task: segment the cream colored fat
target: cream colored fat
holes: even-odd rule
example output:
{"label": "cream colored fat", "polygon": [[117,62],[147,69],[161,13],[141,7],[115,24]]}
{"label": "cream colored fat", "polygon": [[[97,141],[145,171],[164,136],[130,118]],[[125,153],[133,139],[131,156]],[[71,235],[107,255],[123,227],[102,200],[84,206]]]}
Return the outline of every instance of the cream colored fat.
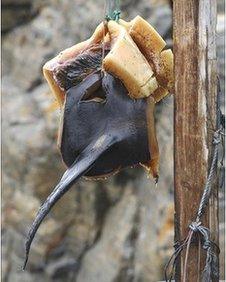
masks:
{"label": "cream colored fat", "polygon": [[[112,74],[120,79],[128,90],[130,96],[135,99],[143,98],[152,95],[156,102],[160,101],[164,97],[168,94],[168,91],[172,91],[174,82],[173,75],[173,54],[171,50],[166,50],[162,51],[166,44],[162,38],[154,28],[149,23],[139,16],[137,16],[132,21],[128,22],[121,20],[117,23],[113,21],[109,21],[105,26],[103,22],[98,26],[91,37],[87,40],[64,50],[57,56],[45,64],[43,68],[44,75],[48,83],[60,106],[63,106],[65,93],[56,83],[53,76],[53,70],[62,63],[75,57],[83,51],[88,49],[92,44],[96,44],[109,39],[111,43],[111,50],[103,61],[103,70]],[[155,71],[151,66],[157,64],[162,79],[166,82],[162,85]],[[150,62],[145,56],[143,50],[147,50],[153,54],[154,60]]]}

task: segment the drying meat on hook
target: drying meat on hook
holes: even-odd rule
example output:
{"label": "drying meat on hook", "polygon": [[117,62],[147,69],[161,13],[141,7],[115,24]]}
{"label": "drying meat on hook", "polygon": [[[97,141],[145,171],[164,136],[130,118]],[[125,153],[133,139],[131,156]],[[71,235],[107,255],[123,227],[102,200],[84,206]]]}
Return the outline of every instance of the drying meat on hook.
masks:
{"label": "drying meat on hook", "polygon": [[56,57],[45,64],[43,70],[50,87],[58,102],[62,113],[58,137],[58,145],[64,162],[68,168],[52,192],[40,208],[28,234],[26,245],[26,257],[24,267],[26,266],[32,241],[41,223],[52,207],[70,188],[81,176],[96,178],[106,177],[126,167],[140,165],[144,166],[154,178],[158,179],[159,152],[155,129],[154,116],[154,108],[156,103],[173,90],[173,56],[171,50],[163,50],[166,44],[157,31],[138,15],[132,22],[118,21],[120,22],[111,21],[99,25],[90,39],[65,50]]}

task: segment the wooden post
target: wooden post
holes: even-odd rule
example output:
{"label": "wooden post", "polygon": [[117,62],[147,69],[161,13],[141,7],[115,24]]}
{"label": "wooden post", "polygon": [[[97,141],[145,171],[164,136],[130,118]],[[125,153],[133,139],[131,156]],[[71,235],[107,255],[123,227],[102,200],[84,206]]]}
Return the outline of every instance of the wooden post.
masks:
{"label": "wooden post", "polygon": [[[175,124],[174,135],[175,154],[174,157],[175,173],[174,177],[175,185],[175,240],[181,241],[187,236],[189,224],[195,219],[199,203],[207,176],[211,156],[212,140],[213,131],[216,123],[216,104],[217,88],[215,32],[216,24],[216,0],[174,0],[174,16],[173,20],[174,40],[175,70],[175,109],[174,120]],[[196,282],[201,276],[205,260],[205,252],[201,252],[201,262],[200,271],[198,271],[198,246],[193,245],[190,250],[189,254],[187,270],[186,282]],[[209,226],[214,237],[215,242],[218,242],[218,209],[217,190],[215,186],[214,195],[211,199],[209,207],[202,221],[205,226]],[[185,253],[184,251],[179,260],[179,264],[176,270],[176,281],[183,281]]]}

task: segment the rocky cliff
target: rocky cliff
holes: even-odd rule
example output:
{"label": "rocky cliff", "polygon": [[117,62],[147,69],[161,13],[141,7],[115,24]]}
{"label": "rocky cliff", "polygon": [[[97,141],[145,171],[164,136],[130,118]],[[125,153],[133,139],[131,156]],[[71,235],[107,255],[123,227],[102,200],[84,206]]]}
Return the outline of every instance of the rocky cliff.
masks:
{"label": "rocky cliff", "polygon": [[[172,251],[173,239],[173,112],[172,97],[168,97],[157,106],[156,113],[158,139],[161,155],[159,183],[157,189],[154,183],[141,168],[125,170],[115,176],[102,181],[94,181],[81,180],[58,202],[42,225],[33,244],[26,272],[21,272],[24,256],[24,244],[26,233],[40,205],[54,187],[64,170],[56,145],[56,140],[60,114],[41,71],[43,64],[63,49],[89,37],[94,28],[104,17],[103,0],[94,1],[70,0],[43,0],[25,1],[3,0],[3,34],[2,47],[3,77],[2,84],[3,148],[3,219],[2,223],[3,247],[3,281],[13,282],[58,281],[96,282],[157,281],[163,279],[163,268]],[[171,46],[171,22],[172,12],[168,1],[124,0],[122,4],[122,17],[130,19],[139,14],[149,21],[167,41]]]}

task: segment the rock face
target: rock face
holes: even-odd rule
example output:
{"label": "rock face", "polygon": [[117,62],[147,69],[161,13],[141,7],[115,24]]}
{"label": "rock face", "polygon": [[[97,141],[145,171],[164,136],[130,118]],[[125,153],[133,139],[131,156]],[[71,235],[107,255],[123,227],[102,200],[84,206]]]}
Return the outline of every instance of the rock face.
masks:
{"label": "rock face", "polygon": [[10,31],[14,27],[30,20],[37,15],[37,9],[32,5],[32,1],[30,0],[22,0],[18,1],[12,0],[3,0],[1,4],[2,4],[2,32],[5,33]]}
{"label": "rock face", "polygon": [[[3,114],[3,223],[3,281],[13,282],[60,281],[99,282],[155,281],[163,279],[163,267],[172,251],[173,239],[173,116],[172,96],[167,98],[156,107],[157,130],[161,156],[160,168],[161,176],[157,189],[142,169],[127,169],[104,181],[94,181],[81,180],[58,202],[42,225],[32,246],[28,267],[25,273],[21,271],[24,255],[24,246],[25,236],[38,208],[53,188],[65,169],[61,161],[56,145],[56,139],[60,113],[42,75],[42,65],[61,50],[88,37],[97,24],[104,18],[103,1],[80,0],[12,1],[3,1],[3,9],[12,7],[19,2],[28,8],[26,18],[20,21],[20,14],[12,14],[13,22],[9,23],[3,18],[3,29],[12,30],[4,35],[2,48],[3,58],[2,104]],[[171,10],[168,1],[123,1],[122,16],[126,19],[131,19],[138,13],[155,26],[162,36],[171,34]],[[31,16],[31,11],[36,11],[35,17]],[[171,43],[170,37],[166,40]]]}

